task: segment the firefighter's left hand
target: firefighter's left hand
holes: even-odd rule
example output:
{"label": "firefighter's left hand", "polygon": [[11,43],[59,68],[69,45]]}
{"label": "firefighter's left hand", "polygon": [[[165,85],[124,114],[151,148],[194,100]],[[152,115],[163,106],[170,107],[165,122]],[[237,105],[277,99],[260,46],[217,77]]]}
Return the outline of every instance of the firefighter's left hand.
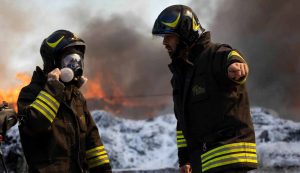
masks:
{"label": "firefighter's left hand", "polygon": [[249,69],[247,64],[246,63],[242,63],[236,62],[234,63],[233,63],[229,66],[227,70],[228,76],[228,78],[235,80],[238,80],[248,75]]}
{"label": "firefighter's left hand", "polygon": [[186,164],[186,165],[181,166],[179,170],[179,173],[191,173],[192,171],[190,164]]}

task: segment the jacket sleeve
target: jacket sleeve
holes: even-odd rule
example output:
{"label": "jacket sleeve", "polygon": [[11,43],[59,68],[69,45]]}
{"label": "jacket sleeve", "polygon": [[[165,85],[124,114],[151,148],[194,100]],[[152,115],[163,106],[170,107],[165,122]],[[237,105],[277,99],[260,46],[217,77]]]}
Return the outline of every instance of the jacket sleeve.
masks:
{"label": "jacket sleeve", "polygon": [[230,65],[236,62],[242,63],[246,63],[247,64],[243,55],[238,51],[234,49],[227,47],[224,46],[218,49],[214,58],[213,65],[213,72],[221,84],[234,85],[240,85],[245,83],[247,79],[248,75],[238,80],[230,79],[228,76],[228,70],[227,70]]}
{"label": "jacket sleeve", "polygon": [[[227,56],[226,57],[227,61],[226,68],[226,75],[227,73],[227,68],[232,64],[236,62],[240,63],[244,63],[247,64],[247,63],[240,52],[236,50],[231,50]],[[246,82],[248,75],[246,75],[246,76],[240,79],[241,80],[237,80],[229,79],[232,81],[236,83],[237,84],[244,84]]]}
{"label": "jacket sleeve", "polygon": [[93,173],[112,172],[110,163],[108,155],[101,140],[98,130],[98,129],[88,109],[87,108],[86,102],[85,100],[84,110],[87,119],[86,121],[88,129],[87,128],[86,149],[85,153],[86,157],[86,158],[90,172],[91,173]]}
{"label": "jacket sleeve", "polygon": [[58,81],[51,81],[46,83],[44,87],[40,86],[36,84],[31,84],[23,88],[22,89],[19,95],[18,102],[17,101],[18,109],[18,113],[21,118],[22,116],[21,122],[21,126],[26,127],[28,132],[32,135],[36,135],[45,131],[49,129],[57,114],[63,95],[64,85]]}
{"label": "jacket sleeve", "polygon": [[182,131],[180,127],[178,122],[177,121],[176,134],[176,139],[178,151],[179,165],[180,167],[186,164],[189,164],[190,163],[189,160],[187,147],[187,143]]}

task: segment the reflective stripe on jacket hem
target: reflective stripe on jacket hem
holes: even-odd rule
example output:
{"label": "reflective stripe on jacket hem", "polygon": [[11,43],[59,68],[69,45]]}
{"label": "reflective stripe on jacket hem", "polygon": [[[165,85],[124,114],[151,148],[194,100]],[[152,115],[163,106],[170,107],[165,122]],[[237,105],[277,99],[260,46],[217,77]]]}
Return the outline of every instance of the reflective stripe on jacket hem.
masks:
{"label": "reflective stripe on jacket hem", "polygon": [[229,164],[242,163],[246,164],[249,163],[257,163],[256,147],[256,143],[240,142],[238,143],[234,143],[225,145],[212,149],[201,155],[202,167],[202,172],[204,172],[208,170],[222,166],[229,165]]}

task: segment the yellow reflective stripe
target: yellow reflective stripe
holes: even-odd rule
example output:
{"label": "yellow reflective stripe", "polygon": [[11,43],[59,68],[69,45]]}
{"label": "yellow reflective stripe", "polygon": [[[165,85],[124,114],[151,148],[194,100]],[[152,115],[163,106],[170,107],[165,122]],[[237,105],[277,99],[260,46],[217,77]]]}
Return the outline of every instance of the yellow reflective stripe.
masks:
{"label": "yellow reflective stripe", "polygon": [[177,140],[177,146],[178,148],[187,147],[187,144],[185,139],[181,139],[183,140]]}
{"label": "yellow reflective stripe", "polygon": [[100,146],[90,149],[86,151],[86,155],[88,155],[94,152],[94,151],[104,149],[104,148],[103,144],[102,146]]}
{"label": "yellow reflective stripe", "polygon": [[176,131],[177,135],[177,141],[176,139],[177,143],[177,147],[180,148],[187,147],[186,141],[183,135],[183,132],[181,131]]}
{"label": "yellow reflective stripe", "polygon": [[34,108],[44,115],[51,123],[53,121],[52,117],[51,119],[50,117],[46,112],[34,103],[33,102],[30,106]]}
{"label": "yellow reflective stripe", "polygon": [[246,76],[242,79],[244,80],[238,81],[233,79],[229,79],[236,83],[238,84],[242,84],[246,82],[248,76]]}
{"label": "yellow reflective stripe", "polygon": [[91,168],[102,165],[110,162],[108,161],[110,160],[105,160],[102,162],[97,162],[93,164],[89,165],[89,168]]}
{"label": "yellow reflective stripe", "polygon": [[241,142],[237,143],[233,143],[224,145],[213,149],[201,155],[201,157],[202,159],[208,155],[212,154],[210,153],[219,152],[217,151],[223,149],[227,148],[230,149],[234,147],[240,146],[244,146],[246,148],[252,147],[256,147],[256,144],[254,143],[244,142]]}
{"label": "yellow reflective stripe", "polygon": [[91,153],[87,155],[86,156],[87,159],[98,156],[107,154],[105,150],[104,151]]}
{"label": "yellow reflective stripe", "polygon": [[177,142],[186,142],[186,140],[184,139],[181,139],[177,140]]}
{"label": "yellow reflective stripe", "polygon": [[244,59],[237,51],[233,50],[232,50],[227,57],[227,59],[231,58],[233,56],[237,56],[241,58],[245,63],[246,61]]}
{"label": "yellow reflective stripe", "polygon": [[184,136],[183,135],[179,135],[178,137],[177,135],[177,139],[184,139]]}
{"label": "yellow reflective stripe", "polygon": [[187,144],[181,144],[176,146],[179,148],[187,147]]}
{"label": "yellow reflective stripe", "polygon": [[38,95],[38,97],[37,98],[45,102],[45,104],[46,102],[48,106],[49,106],[57,113],[58,108],[56,107],[50,102],[49,101],[48,99],[43,97],[42,95]]}
{"label": "yellow reflective stripe", "polygon": [[192,19],[193,26],[192,24],[193,28],[194,32],[195,31],[199,30],[200,26],[199,23],[198,25],[194,17]]}
{"label": "yellow reflective stripe", "polygon": [[[244,59],[237,51],[233,50],[228,54],[227,59],[229,59],[233,56],[238,56],[240,58],[246,63],[246,61]],[[235,79],[229,79],[231,80],[235,82],[235,83],[242,84],[246,82],[248,76],[247,76],[242,79],[244,80],[239,81],[233,80]]]}
{"label": "yellow reflective stripe", "polygon": [[90,168],[93,166],[91,165],[96,165],[97,166],[102,164],[107,163],[109,162],[108,157],[107,155],[102,155],[104,156],[99,156],[92,159],[90,159],[87,161]]}
{"label": "yellow reflective stripe", "polygon": [[238,154],[233,154],[224,156],[211,160],[204,164],[202,164],[202,170],[203,172],[210,169],[221,166],[236,163],[257,163],[257,158],[256,154],[246,153],[240,153]]}
{"label": "yellow reflective stripe", "polygon": [[165,22],[162,21],[163,24],[172,28],[175,28],[177,25],[180,18],[181,14],[179,13],[175,21],[169,23]]}
{"label": "yellow reflective stripe", "polygon": [[181,131],[176,131],[177,135],[180,134],[184,133]]}
{"label": "yellow reflective stripe", "polygon": [[204,172],[210,169],[221,166],[230,164],[239,163],[258,163],[257,160],[247,159],[237,159],[239,160],[235,160],[224,162],[214,165],[211,166],[206,168],[202,168],[202,172]]}
{"label": "yellow reflective stripe", "polygon": [[56,106],[57,107],[61,106],[60,105],[60,103],[52,96],[46,92],[45,91],[41,91],[40,94],[42,94],[49,98],[49,99],[53,101],[53,102]]}
{"label": "yellow reflective stripe", "polygon": [[179,145],[182,144],[186,144],[186,140],[177,140],[177,144]]}
{"label": "yellow reflective stripe", "polygon": [[239,160],[235,160],[224,162],[214,165],[211,166],[206,168],[202,168],[202,172],[204,172],[208,170],[216,167],[220,167],[220,166],[232,164],[237,163],[258,163],[257,160],[245,159],[237,159]]}
{"label": "yellow reflective stripe", "polygon": [[48,114],[52,120],[51,119],[51,123],[56,116],[56,112],[55,114],[51,109],[52,108],[48,108],[50,107],[39,100],[37,98],[34,103],[36,103],[46,110],[47,113],[48,111]]}
{"label": "yellow reflective stripe", "polygon": [[241,157],[251,157],[255,158],[258,156],[254,153],[235,153],[237,154],[232,154],[219,157],[211,160],[203,164],[202,163],[202,167],[206,167],[205,166],[210,164],[214,162],[226,159],[235,159]]}
{"label": "yellow reflective stripe", "polygon": [[60,39],[53,43],[51,43],[47,41],[46,42],[51,48],[55,48],[61,41],[64,37],[63,35]]}
{"label": "yellow reflective stripe", "polygon": [[209,156],[202,159],[202,163],[203,163],[208,160],[212,158],[220,155],[232,153],[237,152],[249,152],[256,153],[256,149],[246,148],[238,148],[236,149],[230,149],[226,151],[218,152],[214,154],[210,155]]}

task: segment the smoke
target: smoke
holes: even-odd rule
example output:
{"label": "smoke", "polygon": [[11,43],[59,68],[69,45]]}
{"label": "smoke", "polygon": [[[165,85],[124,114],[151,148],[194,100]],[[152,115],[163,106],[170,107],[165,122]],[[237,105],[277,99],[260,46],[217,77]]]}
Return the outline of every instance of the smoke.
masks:
{"label": "smoke", "polygon": [[[37,3],[34,7],[26,6],[23,11],[18,4],[10,1],[3,1],[0,6],[1,11],[0,15],[1,25],[0,72],[1,88],[6,80],[14,77],[10,70],[12,64],[8,64],[7,59],[20,54],[19,47],[25,49],[34,47],[34,57],[38,56],[38,49],[40,42],[44,36],[36,38],[31,33],[43,34],[46,36],[56,29],[69,29],[77,33],[87,42],[86,67],[85,71],[90,80],[94,78],[99,78],[108,98],[109,97],[126,96],[141,96],[142,100],[151,99],[153,103],[167,98],[170,103],[170,97],[147,97],[145,96],[170,94],[171,90],[169,82],[170,76],[167,66],[169,59],[167,53],[161,44],[161,39],[152,39],[150,24],[146,24],[147,16],[137,16],[123,11],[114,16],[106,15],[110,9],[96,11],[88,5],[79,2],[63,8],[53,8],[61,4],[53,4],[49,9],[42,3]],[[206,29],[212,31],[212,39],[217,42],[227,43],[238,49],[245,55],[250,67],[250,73],[248,84],[251,104],[271,108],[288,117],[299,120],[300,108],[300,60],[299,55],[300,25],[299,21],[300,11],[296,8],[300,6],[300,1],[294,0],[266,0],[262,1],[256,0],[249,1],[229,0],[217,0],[213,1],[207,0],[198,1],[194,0],[190,5],[199,16],[200,21]],[[133,8],[137,11],[143,10],[144,6]],[[52,18],[47,14],[58,14]],[[28,44],[29,40],[39,41],[32,43]]]}
{"label": "smoke", "polygon": [[1,25],[0,40],[0,73],[1,87],[7,87],[4,85],[8,85],[8,79],[14,78],[15,73],[11,73],[10,64],[9,62],[16,51],[17,47],[24,41],[23,38],[24,33],[28,32],[30,28],[31,24],[30,20],[23,20],[25,19],[29,19],[30,17],[28,14],[18,8],[13,2],[7,1],[2,1],[0,9],[1,10],[0,17]]}
{"label": "smoke", "polygon": [[[134,101],[147,106],[156,105],[160,103],[165,105],[170,103],[171,93],[170,82],[170,73],[167,66],[170,60],[161,43],[162,39],[153,38],[149,29],[144,28],[143,20],[135,16],[125,17],[115,15],[108,19],[96,18],[91,18],[86,24],[80,35],[87,42],[86,63],[85,68],[88,78],[92,80],[96,78],[100,79],[101,85],[105,93],[106,97],[112,98],[124,97],[129,100],[138,99]],[[157,106],[156,109],[163,109]]]}
{"label": "smoke", "polygon": [[[300,13],[299,9],[300,5],[300,1],[294,0],[289,0],[285,1],[279,0],[253,0],[249,1],[231,0],[218,1],[218,7],[214,19],[211,24],[210,28],[213,39],[217,42],[229,43],[235,48],[239,49],[245,55],[250,67],[250,76],[248,82],[248,86],[252,105],[256,105],[271,108],[277,111],[282,115],[292,119],[300,120],[300,64],[299,50],[300,46],[300,22],[299,24]],[[192,3],[199,9],[203,8],[197,2]]]}

